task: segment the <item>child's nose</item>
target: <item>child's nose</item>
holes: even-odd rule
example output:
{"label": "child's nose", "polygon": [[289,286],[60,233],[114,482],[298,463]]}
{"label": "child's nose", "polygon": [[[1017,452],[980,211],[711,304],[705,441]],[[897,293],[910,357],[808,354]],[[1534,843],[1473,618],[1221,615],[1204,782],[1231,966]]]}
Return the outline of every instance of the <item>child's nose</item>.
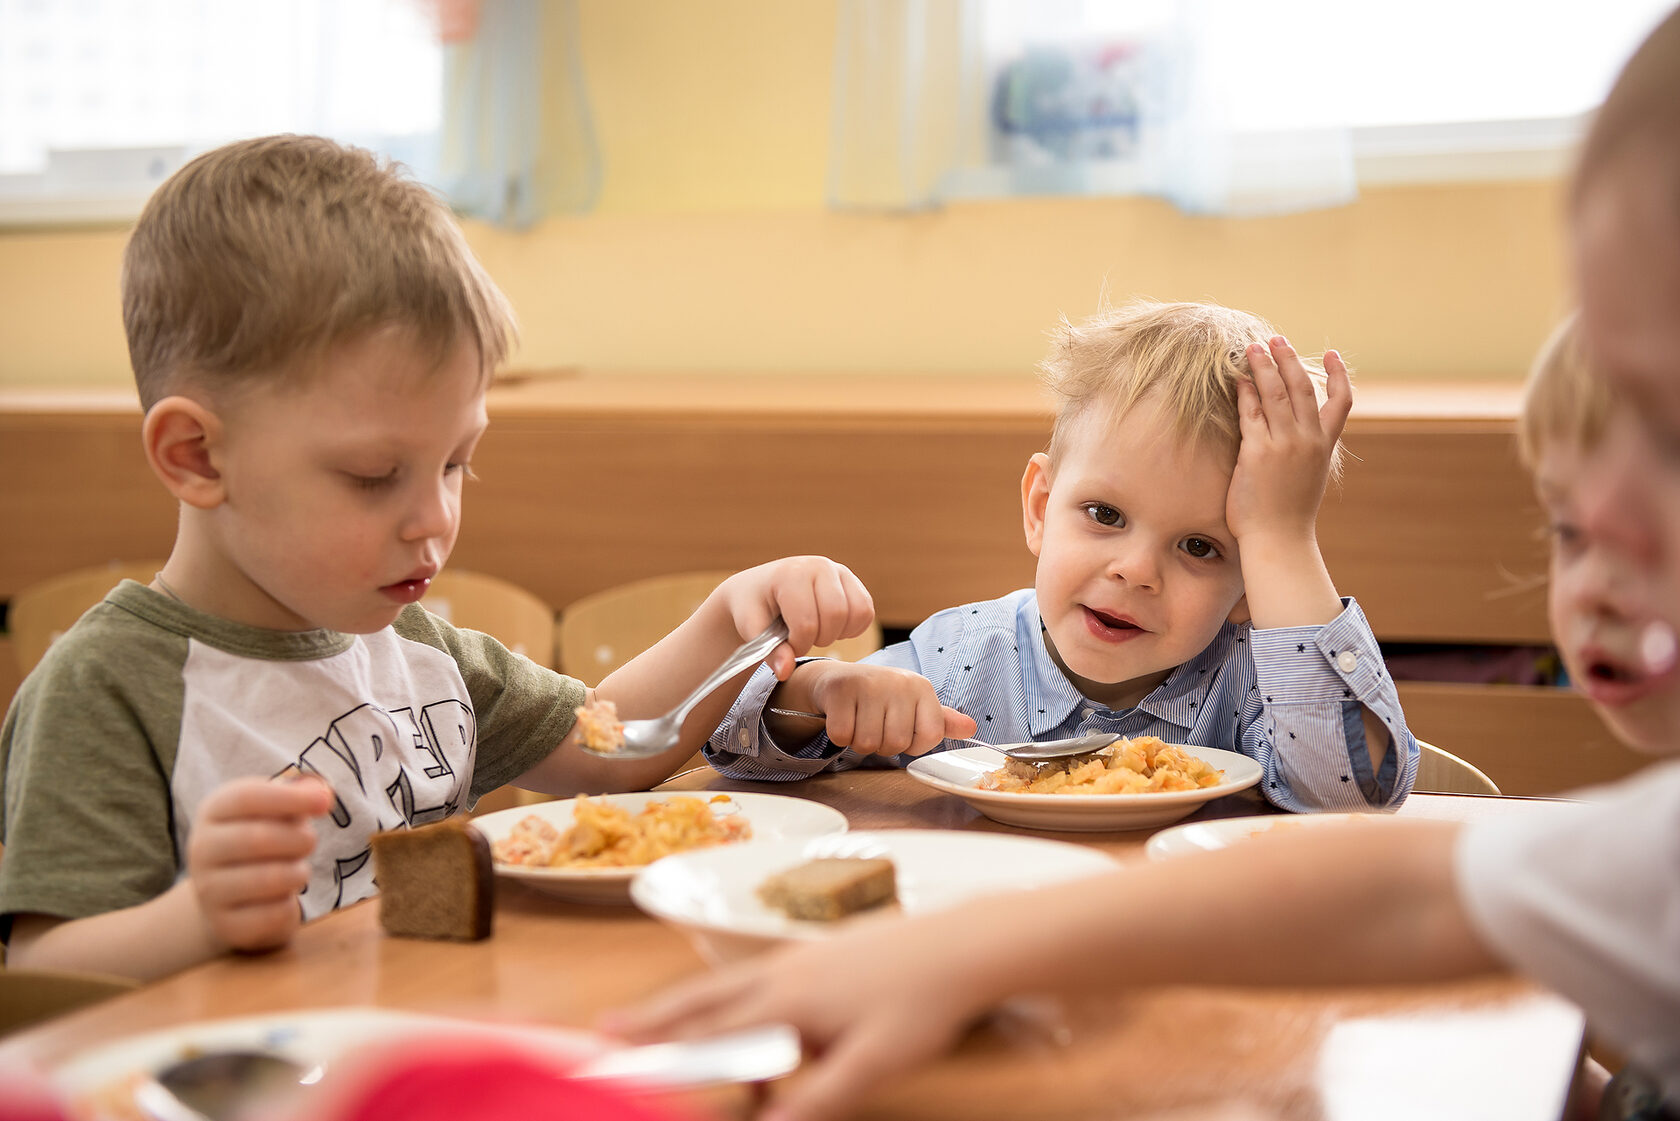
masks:
{"label": "child's nose", "polygon": [[447,480],[439,479],[437,483],[420,489],[408,511],[401,529],[402,540],[415,541],[444,537],[452,532],[458,516],[458,498]]}
{"label": "child's nose", "polygon": [[1150,588],[1158,587],[1160,580],[1160,566],[1154,550],[1139,542],[1134,542],[1117,550],[1111,558],[1109,569],[1111,575],[1135,586]]}

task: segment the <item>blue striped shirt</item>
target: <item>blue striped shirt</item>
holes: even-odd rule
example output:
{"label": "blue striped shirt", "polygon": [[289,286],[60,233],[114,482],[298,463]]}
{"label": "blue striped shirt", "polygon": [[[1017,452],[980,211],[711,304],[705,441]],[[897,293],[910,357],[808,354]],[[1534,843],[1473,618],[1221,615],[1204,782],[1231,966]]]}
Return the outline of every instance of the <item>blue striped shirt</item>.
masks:
{"label": "blue striped shirt", "polygon": [[[1420,749],[1404,721],[1395,687],[1361,609],[1349,598],[1337,618],[1321,626],[1256,630],[1249,624],[1226,624],[1204,652],[1176,669],[1133,709],[1113,710],[1082,695],[1055,664],[1044,644],[1034,591],[1026,588],[996,600],[947,609],[922,622],[905,641],[878,651],[863,661],[913,670],[929,679],[942,702],[976,719],[980,741],[1005,742],[1111,732],[1242,752],[1262,765],[1261,791],[1273,804],[1290,811],[1347,810],[1397,806],[1414,785]],[[704,750],[709,763],[726,776],[751,780],[789,780],[862,765],[906,765],[913,756],[871,757],[837,747],[824,736],[786,748],[773,741],[761,719],[777,679],[760,666]],[[1391,745],[1375,773],[1368,758],[1361,707],[1370,709],[1391,732]]]}

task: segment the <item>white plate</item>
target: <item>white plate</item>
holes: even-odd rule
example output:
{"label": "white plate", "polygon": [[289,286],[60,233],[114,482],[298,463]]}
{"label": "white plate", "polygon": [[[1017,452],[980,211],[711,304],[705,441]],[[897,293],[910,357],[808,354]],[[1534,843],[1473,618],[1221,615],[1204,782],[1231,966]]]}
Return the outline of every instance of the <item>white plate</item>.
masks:
{"label": "white plate", "polygon": [[[791,919],[760,901],[756,890],[768,876],[818,857],[886,857],[894,861],[899,910],[909,913],[935,910],[985,893],[1034,887],[1112,870],[1117,864],[1097,849],[1064,842],[1008,835],[941,830],[881,830],[795,841],[753,841],[674,855],[647,866],[632,882],[631,899],[648,913],[685,931],[708,960],[718,963],[749,955],[781,940],[823,938],[853,919],[824,923]],[[883,912],[860,912],[856,920]]]}
{"label": "white plate", "polygon": [[[731,792],[727,796],[752,827],[752,839],[778,840],[844,833],[848,825],[842,812],[808,799],[779,795]],[[566,900],[587,903],[629,903],[629,884],[641,867],[567,869],[529,867],[496,862],[495,872]],[[472,822],[494,845],[528,815],[540,816],[562,832],[572,826],[573,800],[567,799],[510,808],[474,818]],[[617,805],[634,815],[649,803],[690,796],[709,803],[713,793],[669,791],[602,795],[598,799]],[[724,803],[711,803],[713,813],[730,812]]]}
{"label": "white plate", "polygon": [[1349,813],[1275,814],[1228,818],[1188,823],[1163,830],[1150,838],[1145,847],[1148,857],[1159,860],[1195,852],[1209,851],[1224,848],[1258,834],[1279,828],[1289,829],[1308,828],[1354,820],[1367,821],[1393,818],[1391,813],[1371,812],[1367,813]]}
{"label": "white plate", "polygon": [[580,1058],[612,1049],[605,1039],[588,1032],[544,1026],[542,1043],[536,1044],[517,1026],[366,1007],[340,1007],[230,1019],[198,1021],[125,1038],[77,1054],[50,1072],[51,1083],[72,1104],[72,1116],[82,1118],[106,1117],[124,1100],[125,1084],[136,1075],[155,1073],[172,1063],[205,1051],[223,1049],[264,1049],[310,1066],[327,1063],[356,1048],[371,1043],[387,1044],[407,1035],[445,1034],[458,1038],[464,1033],[495,1039],[505,1038],[529,1048],[538,1045],[544,1054]]}
{"label": "white plate", "polygon": [[986,816],[1002,823],[1043,830],[1092,832],[1143,829],[1178,821],[1209,801],[1256,785],[1263,775],[1259,764],[1238,752],[1178,744],[1182,750],[1225,772],[1225,780],[1216,786],[1196,790],[1127,794],[1029,794],[977,789],[976,784],[983,775],[1004,765],[1005,756],[987,747],[960,748],[922,756],[909,764],[908,773],[927,785],[960,796]]}

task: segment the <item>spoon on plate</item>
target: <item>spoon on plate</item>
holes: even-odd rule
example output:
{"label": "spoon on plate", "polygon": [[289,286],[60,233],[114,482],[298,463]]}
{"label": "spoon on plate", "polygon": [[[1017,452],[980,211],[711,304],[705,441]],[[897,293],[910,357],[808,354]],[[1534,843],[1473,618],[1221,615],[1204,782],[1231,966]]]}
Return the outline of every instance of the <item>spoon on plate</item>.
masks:
{"label": "spoon on plate", "polygon": [[[1033,762],[1047,761],[1092,753],[1106,747],[1124,737],[1118,733],[1088,733],[1080,736],[1044,740],[1003,743],[992,743],[972,738],[950,737],[947,742],[967,744],[991,749],[1018,760]],[[767,711],[780,715],[826,722],[826,715],[768,706]]]}
{"label": "spoon on plate", "polygon": [[[566,1078],[622,1082],[646,1089],[689,1089],[724,1083],[767,1081],[791,1073],[802,1061],[799,1033],[788,1024],[772,1024],[704,1039],[624,1047],[587,1058],[566,1072]],[[134,1102],[155,1121],[233,1121],[282,1092],[310,1087],[321,1080],[326,1070],[324,1064],[303,1062],[258,1048],[206,1052],[165,1066],[135,1088]],[[517,1046],[542,1048],[546,1040],[541,1029],[521,1026],[473,1025],[474,1037],[502,1038]]]}

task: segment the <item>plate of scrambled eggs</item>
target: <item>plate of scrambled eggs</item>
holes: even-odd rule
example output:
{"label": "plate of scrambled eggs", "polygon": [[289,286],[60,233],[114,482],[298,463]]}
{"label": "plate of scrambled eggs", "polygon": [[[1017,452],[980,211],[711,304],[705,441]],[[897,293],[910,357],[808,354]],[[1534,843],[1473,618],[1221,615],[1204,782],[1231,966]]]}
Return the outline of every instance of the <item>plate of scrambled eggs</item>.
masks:
{"label": "plate of scrambled eggs", "polygon": [[909,774],[929,786],[962,797],[983,814],[1002,823],[1036,829],[1093,832],[1152,828],[1180,820],[1207,802],[1255,786],[1263,776],[1259,764],[1239,752],[1167,743],[1149,736],[1119,742],[1092,755],[1040,764],[1016,762],[987,747],[969,747],[922,756],[908,765]]}
{"label": "plate of scrambled eggs", "polygon": [[707,793],[641,792],[580,797],[511,808],[472,819],[490,842],[495,872],[572,902],[629,903],[629,883],[641,868],[667,855],[754,839],[799,838],[846,832],[848,822],[842,813],[822,804],[795,797],[754,793],[711,794]]}

